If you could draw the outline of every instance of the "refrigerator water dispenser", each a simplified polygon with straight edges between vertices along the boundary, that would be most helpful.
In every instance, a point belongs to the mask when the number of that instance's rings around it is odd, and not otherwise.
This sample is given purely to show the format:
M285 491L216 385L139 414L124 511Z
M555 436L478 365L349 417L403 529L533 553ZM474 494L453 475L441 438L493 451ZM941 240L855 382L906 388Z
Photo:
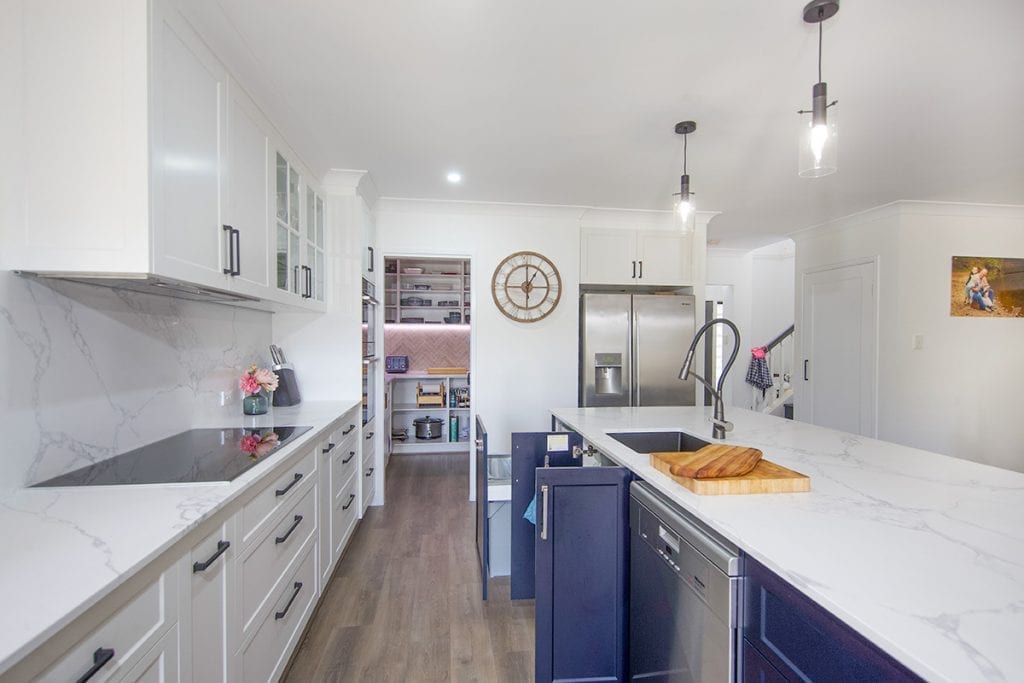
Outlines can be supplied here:
M595 353L594 357L595 373L595 393L599 395L619 395L623 394L622 383L622 354L616 353Z

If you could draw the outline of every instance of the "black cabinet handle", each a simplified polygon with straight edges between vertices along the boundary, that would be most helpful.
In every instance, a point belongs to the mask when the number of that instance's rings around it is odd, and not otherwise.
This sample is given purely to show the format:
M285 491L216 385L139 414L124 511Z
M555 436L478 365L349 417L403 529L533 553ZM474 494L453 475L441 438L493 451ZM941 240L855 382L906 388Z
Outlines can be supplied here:
M201 562L195 562L193 565L193 573L196 573L204 571L212 565L231 545L229 541L222 541L217 542L216 552L205 561Z
M295 473L292 481L286 486L282 489L275 490L275 495L279 497L284 495L303 477L303 473Z
M240 275L241 271L240 248L240 231L236 229L232 229L232 237L234 252L234 268L232 274L234 276Z
M323 449L322 448L322 453L325 454L330 453L336 446L337 445L333 443L329 443L327 447Z
M222 227L222 231L227 233L228 237L228 267L222 269L223 274L234 275L235 271L234 230L232 226L224 224Z
M299 268L298 264L293 266L293 271L292 292L298 294L299 292Z
M372 439L375 433L373 432L369 432L365 438L368 440Z
M803 363L803 379L808 382L808 366L809 360L805 359Z
M367 477L371 477L373 473L375 468L371 467L367 472L365 476Z
M308 266L306 268L307 292L306 298L313 298L313 285L312 268Z
M294 582L294 591L291 597L288 601L283 610L275 612L275 620L279 620L285 617L300 591L303 585L302 582Z
M284 535L275 538L275 544L279 544L284 543L295 530L303 520L303 515L295 515L293 524L291 526Z
M634 280L637 276L636 271L637 264L637 261L633 260L632 263L633 270L632 273L632 277Z
M355 498L355 494L350 494L350 498L346 504L342 506L342 510L346 510L350 508Z
M369 261L368 272L374 272L374 249L371 245L367 247L369 254Z
M639 266L639 279L642 279L643 275L643 262L641 259L639 262L638 260Z
M342 460L342 464L346 464L352 460L355 455L355 451L350 451L350 453L348 457Z
M98 648L93 655L93 664L89 670L84 673L81 677L77 679L76 683L84 683L90 679L115 656L115 650L111 648Z
M356 424L350 424L348 428L342 431L343 436L347 435L352 432L355 428Z

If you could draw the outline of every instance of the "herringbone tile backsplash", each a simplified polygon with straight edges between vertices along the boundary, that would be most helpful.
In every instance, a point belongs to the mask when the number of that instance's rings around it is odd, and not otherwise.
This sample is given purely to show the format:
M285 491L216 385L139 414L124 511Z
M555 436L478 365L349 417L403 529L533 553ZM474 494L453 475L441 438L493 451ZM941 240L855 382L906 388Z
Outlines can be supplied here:
M405 355L409 357L409 371L424 371L432 367L470 367L470 327L462 325L399 325L386 325L384 337L385 355Z

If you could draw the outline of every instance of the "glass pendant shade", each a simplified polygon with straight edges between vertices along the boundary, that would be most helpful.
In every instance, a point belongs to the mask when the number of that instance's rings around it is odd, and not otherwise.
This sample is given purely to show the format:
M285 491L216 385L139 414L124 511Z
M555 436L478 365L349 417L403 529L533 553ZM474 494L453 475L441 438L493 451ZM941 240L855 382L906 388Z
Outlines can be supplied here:
M838 129L836 111L833 107L827 112L827 118L823 121L816 123L812 120L803 121L799 144L799 169L798 173L800 177L819 177L828 175L838 171L838 141L837 137Z
M689 189L689 176L684 174L681 178L680 188L680 192L675 203L675 210L678 224L685 233L689 229L690 220L694 212L694 204L692 194Z

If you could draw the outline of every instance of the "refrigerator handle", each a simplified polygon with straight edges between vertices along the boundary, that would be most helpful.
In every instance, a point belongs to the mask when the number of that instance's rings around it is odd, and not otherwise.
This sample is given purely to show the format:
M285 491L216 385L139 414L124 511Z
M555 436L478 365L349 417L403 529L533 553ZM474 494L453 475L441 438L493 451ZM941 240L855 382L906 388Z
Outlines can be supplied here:
M636 407L641 405L640 394L640 384L638 376L637 350L639 349L639 342L638 337L639 333L638 318L638 314L635 307L631 305L630 326L630 351L629 355L630 363L630 406Z

